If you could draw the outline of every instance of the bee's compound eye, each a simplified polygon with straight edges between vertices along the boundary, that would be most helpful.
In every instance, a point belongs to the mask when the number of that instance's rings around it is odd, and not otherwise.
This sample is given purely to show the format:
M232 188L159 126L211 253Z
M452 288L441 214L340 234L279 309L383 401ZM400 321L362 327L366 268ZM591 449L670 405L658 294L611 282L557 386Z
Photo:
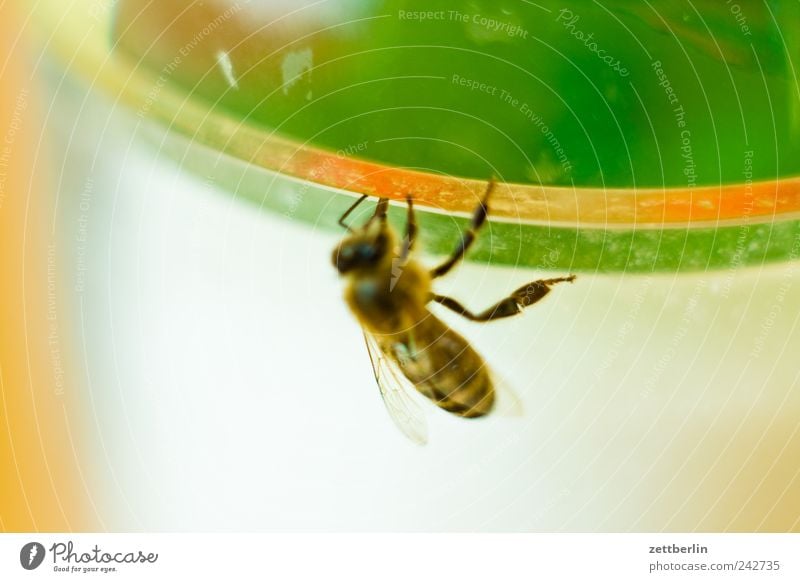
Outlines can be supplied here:
M377 251L375 247L371 245L365 244L361 244L358 249L358 257L360 261L366 262L370 262L374 260L377 256Z
M344 245L335 249L333 253L332 260L333 264L340 273L345 273L351 269L356 261L356 252L352 245Z

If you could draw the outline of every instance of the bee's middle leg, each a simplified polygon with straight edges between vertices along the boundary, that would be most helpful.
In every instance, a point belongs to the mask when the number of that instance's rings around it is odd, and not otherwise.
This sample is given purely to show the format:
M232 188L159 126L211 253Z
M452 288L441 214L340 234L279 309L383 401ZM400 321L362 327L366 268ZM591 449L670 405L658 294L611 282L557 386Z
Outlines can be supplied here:
M475 314L454 299L443 295L432 294L431 299L470 320L478 322L484 322L513 316L522 312L524 308L534 304L548 294L552 286L558 283L575 281L575 274L570 276L534 281L516 290L510 295L482 312Z
M406 200L408 205L407 216L406 229L401 252L401 259L405 261L413 249L416 239L418 229L412 199L409 195Z

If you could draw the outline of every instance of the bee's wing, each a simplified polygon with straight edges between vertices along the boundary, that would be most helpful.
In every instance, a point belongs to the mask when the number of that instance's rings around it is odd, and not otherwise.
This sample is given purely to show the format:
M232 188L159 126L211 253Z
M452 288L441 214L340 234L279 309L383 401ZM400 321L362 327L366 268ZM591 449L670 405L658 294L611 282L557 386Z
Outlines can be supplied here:
M501 416L516 417L521 417L525 414L521 398L512 387L510 382L506 378L492 370L492 378L497 398L494 411L492 412Z
M427 440L427 425L422 411L411 395L415 389L411 383L402 373L395 364L381 349L376 339L365 331L364 336L377 384L389 414L396 425L409 439L418 444L425 444Z

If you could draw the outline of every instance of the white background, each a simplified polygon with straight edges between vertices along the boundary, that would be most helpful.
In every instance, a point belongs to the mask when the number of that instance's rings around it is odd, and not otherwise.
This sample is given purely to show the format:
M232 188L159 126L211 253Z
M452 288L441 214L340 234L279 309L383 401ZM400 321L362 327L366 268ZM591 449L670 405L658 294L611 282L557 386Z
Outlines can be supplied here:
M100 527L112 530L203 531L275 530L324 531L658 531L754 529L796 490L797 476L770 473L795 454L800 392L796 356L800 294L796 292L796 263L724 272L675 275L580 274L574 285L564 285L519 318L489 325L475 325L436 311L470 340L523 401L524 415L465 422L429 406L430 444L422 449L404 440L383 409L358 326L341 300L341 286L329 259L339 235L263 210L213 186L213 172L197 178L161 152L158 140L146 139L138 120L64 85L55 102L51 147L63 159L56 224L63 295L73 311L75 353L82 379L67 389L89 421L75 434L87 497ZM553 273L466 263L438 287L477 310L530 280ZM296 184L265 180L266 196L291 196ZM781 288L781 317L769 319ZM75 291L80 262L86 288ZM81 220L85 225L86 243L77 240Z

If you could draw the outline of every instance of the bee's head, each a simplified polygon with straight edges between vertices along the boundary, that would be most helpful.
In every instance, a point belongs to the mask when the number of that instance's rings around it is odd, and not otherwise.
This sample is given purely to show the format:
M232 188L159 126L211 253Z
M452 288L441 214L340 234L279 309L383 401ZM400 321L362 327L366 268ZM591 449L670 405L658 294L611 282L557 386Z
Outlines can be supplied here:
M384 221L374 220L369 222L363 227L353 231L335 248L332 257L332 261L340 274L345 274L372 269L381 265L390 254L393 247L392 234Z

